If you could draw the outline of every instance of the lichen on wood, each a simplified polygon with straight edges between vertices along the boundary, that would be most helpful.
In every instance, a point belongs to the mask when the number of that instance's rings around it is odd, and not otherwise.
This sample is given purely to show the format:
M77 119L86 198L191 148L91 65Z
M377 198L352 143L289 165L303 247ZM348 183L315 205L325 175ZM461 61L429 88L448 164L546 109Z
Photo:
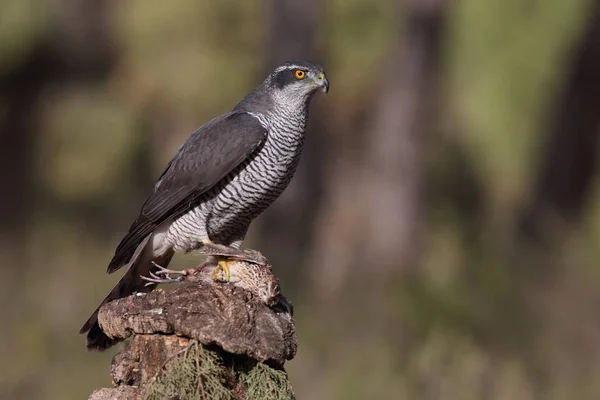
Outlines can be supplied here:
M217 352L206 349L196 341L192 341L182 354L177 354L170 362L168 373L160 375L149 387L147 400L159 400L175 398L182 400L212 399L219 400L232 400L233 396L231 392L233 388L228 386L229 378L222 358Z
M263 363L254 361L244 356L233 355L225 358L217 351L208 349L193 340L187 349L175 357L169 363L168 373L163 374L150 384L146 399L151 400L173 399L186 400L202 400L206 399L225 400L248 399L285 400L293 398L293 391L285 371L276 369Z

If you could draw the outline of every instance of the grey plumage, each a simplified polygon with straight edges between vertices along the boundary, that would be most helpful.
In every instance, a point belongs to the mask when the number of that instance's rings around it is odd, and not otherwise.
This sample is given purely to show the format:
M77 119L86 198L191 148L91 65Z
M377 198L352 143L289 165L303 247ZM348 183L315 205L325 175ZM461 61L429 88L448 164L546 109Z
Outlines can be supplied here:
M284 63L230 112L214 119L196 130L175 155L155 185L154 191L144 204L139 215L117 248L108 268L109 274L129 263L128 271L102 304L138 291L151 291L155 286L144 287L139 277L155 270L152 261L166 267L174 252L188 252L208 241L238 248L243 241L251 221L263 211L281 194L292 178L302 150L308 113L308 104L316 89L328 90L329 83L320 67L308 62ZM81 333L88 332L87 347L101 350L115 343L100 330L97 321L97 309L83 327Z

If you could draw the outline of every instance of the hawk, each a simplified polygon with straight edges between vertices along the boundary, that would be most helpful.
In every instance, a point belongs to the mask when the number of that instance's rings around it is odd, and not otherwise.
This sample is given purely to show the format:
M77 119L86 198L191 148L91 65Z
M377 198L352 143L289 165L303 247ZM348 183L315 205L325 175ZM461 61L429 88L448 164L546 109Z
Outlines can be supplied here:
M135 292L146 292L155 288L157 283L143 279L148 275L154 276L167 266L176 252L188 252L204 248L226 256L218 262L225 281L230 279L229 265L241 261L263 264L267 261L258 253L239 249L251 222L280 195L290 182L298 164L304 141L310 100L317 91L329 92L329 82L322 67L308 62L286 62L278 67L257 87L229 112L210 121L196 130L179 149L155 184L153 192L143 205L139 215L117 248L108 268L108 274L128 265L126 273L82 327L80 333L87 333L86 344L88 349L104 350L117 342L103 332L98 324L97 315L101 306L110 301L127 296Z

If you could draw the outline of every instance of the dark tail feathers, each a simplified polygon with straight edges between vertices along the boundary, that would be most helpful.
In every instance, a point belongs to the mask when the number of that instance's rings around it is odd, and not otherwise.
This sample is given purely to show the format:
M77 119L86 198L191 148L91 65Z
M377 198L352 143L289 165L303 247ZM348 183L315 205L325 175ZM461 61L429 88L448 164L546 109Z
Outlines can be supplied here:
M109 337L102 331L98 323L98 313L100 308L105 304L111 301L128 296L136 292L148 292L154 289L156 285L145 286L147 282L141 279L141 276L148 276L149 272L157 269L152 262L153 261L159 265L166 267L169 263L173 255L172 250L159 257L153 259L151 245L148 245L148 240L144 240L136 251L125 274L118 283L97 308L80 330L80 335L87 332L86 345L87 349L103 351L120 341Z

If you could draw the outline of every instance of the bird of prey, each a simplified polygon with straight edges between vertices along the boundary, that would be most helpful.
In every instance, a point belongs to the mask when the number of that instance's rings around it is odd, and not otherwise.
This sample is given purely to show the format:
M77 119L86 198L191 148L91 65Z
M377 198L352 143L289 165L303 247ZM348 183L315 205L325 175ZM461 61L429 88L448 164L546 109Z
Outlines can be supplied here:
M147 283L142 277L159 272L160 268L168 265L175 252L189 252L204 247L212 248L234 261L220 260L219 265L228 281L230 277L229 264L238 260L263 264L266 260L254 252L239 250L252 220L268 207L286 188L296 169L304 142L310 100L317 91L329 92L329 82L322 67L308 62L287 62L277 67L268 77L229 112L210 121L196 130L179 149L155 184L153 192L143 205L139 215L117 248L108 268L109 274L128 264L126 273L83 326L79 333L87 333L86 344L88 349L104 350L117 342L101 331L97 318L99 308L109 301L127 296L135 292L148 292L156 286L156 282Z

